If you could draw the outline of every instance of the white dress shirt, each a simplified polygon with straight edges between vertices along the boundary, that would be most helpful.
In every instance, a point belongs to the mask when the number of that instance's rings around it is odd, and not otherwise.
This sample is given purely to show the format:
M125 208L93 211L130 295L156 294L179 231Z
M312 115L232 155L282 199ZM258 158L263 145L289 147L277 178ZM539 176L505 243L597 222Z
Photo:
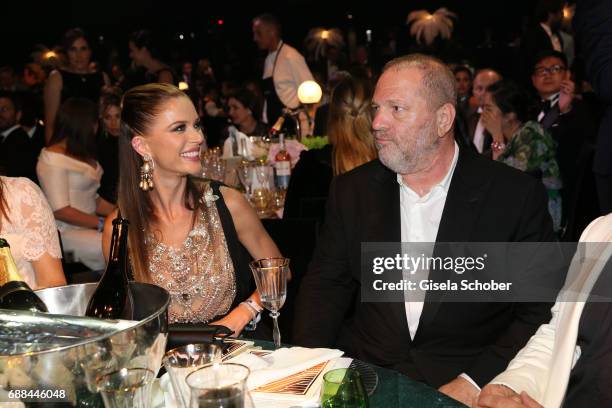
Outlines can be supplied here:
M17 124L8 129L7 129L0 133L0 142L3 142L5 138L9 135L16 129L20 127L21 126Z
M547 98L551 103L551 108L557 105L559 101L560 96L560 92L559 92L557 93L556 93ZM539 122L543 119L546 114L544 111L540 111L538 115L538 122Z
M402 242L419 242L432 243L436 241L437 234L448 191L458 158L459 148L455 142L455 150L453 159L446 176L427 193L421 197L403 182L401 175L397 174L397 180L400 185L400 201L401 235ZM413 339L416 333L423 308L423 301L406 301L405 306L410 334ZM405 298L409 295L405 292Z
M563 52L561 42L558 36L552 32L551 28L546 24L541 22L541 26L548 36L549 37L552 44L554 50L559 52Z
M477 111L480 115L474 134L473 143L479 153L483 153L484 147L484 139L485 139L484 135L485 129L484 125L482 121L482 115L481 115L483 111L482 107L478 107Z
M280 41L277 49L267 55L264 65L263 79L273 77L275 90L281 102L287 107L292 109L298 107L300 104L297 94L297 89L302 82L314 79L306 63L304 58L296 49ZM272 118L267 119L274 120Z

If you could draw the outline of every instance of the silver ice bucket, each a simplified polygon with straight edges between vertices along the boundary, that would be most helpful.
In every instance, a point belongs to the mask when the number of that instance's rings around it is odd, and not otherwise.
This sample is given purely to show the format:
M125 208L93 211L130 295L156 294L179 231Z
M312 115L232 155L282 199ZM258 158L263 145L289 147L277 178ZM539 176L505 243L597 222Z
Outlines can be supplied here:
M93 319L78 319L71 316L83 316L88 302L96 287L96 283L87 283L40 290L36 292L46 304L51 314L15 313L0 309L0 401L7 401L11 397L22 396L21 401L40 402L61 402L61 406L92 407L104 407L97 389L96 381L100 376L125 368L147 368L155 373L159 372L168 337L168 322L167 311L170 299L168 292L154 285L139 283L130 283L134 299L134 322L121 321L115 322Z

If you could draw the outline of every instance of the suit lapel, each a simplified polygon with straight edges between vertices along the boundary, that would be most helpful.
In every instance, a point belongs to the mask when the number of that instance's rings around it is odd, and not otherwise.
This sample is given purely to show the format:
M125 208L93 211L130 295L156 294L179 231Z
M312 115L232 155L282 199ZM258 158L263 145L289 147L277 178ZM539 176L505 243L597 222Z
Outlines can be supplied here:
M379 170L370 181L370 189L371 193L366 197L367 203L366 207L371 213L367 216L366 235L363 240L367 242L385 242L398 244L397 252L401 251L401 226L399 192L399 187L396 174L381 164ZM393 321L397 322L402 338L410 340L406 314L403 302L378 303L383 307L389 307L389 312Z
M454 242L468 242L472 240L472 233L480 213L487 186L490 182L490 178L478 170L476 153L471 152L466 149L461 149L456 167L451 180L440 223L436 240L437 243ZM424 327L431 324L436 315L442 300L442 293L438 291L433 292L429 291L425 297L425 302L421 316L417 333ZM436 279L446 279L440 272L436 272ZM453 273L447 270L446 275Z

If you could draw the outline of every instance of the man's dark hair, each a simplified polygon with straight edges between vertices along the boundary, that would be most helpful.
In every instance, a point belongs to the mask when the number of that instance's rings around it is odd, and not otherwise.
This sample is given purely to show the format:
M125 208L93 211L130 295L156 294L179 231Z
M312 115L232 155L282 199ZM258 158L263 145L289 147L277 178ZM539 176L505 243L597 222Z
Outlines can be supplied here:
M557 13L563 9L564 1L562 0L539 0L536 5L535 12L536 21L541 23L547 21L549 14L553 14Z
M543 60L547 58L556 58L560 60L563 64L565 68L568 68L568 63L567 58L564 53L554 50L544 50L536 55L534 60L533 69Z
M12 103L16 111L21 111L22 105L22 99L15 92L7 91L0 91L0 98L4 98L10 100Z
M470 79L473 79L473 75L471 70L465 66L459 65L453 69L453 74L455 75L460 72L464 72L467 73Z
M529 98L526 92L515 82L508 80L500 80L487 87L487 91L491 94L493 100L502 113L505 114L514 112L520 122L525 123L529 118Z
M255 21L259 21L265 24L270 25L276 28L277 31L279 36L280 37L282 33L282 27L279 20L273 15L269 13L262 13L254 18L252 21L255 22Z

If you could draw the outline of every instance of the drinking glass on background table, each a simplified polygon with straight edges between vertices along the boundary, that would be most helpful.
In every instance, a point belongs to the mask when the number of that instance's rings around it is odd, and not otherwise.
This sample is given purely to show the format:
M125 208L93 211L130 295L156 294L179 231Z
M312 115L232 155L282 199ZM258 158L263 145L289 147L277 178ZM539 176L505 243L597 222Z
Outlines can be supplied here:
M270 209L269 207L273 197L273 177L272 168L265 164L260 164L253 167L252 171L255 177L252 176L252 192L250 198L252 205L260 217L268 214Z
M155 378L153 371L143 368L124 368L117 371L101 376L97 381L98 388L104 402L105 408L151 408L151 391L153 382Z
M281 344L280 333L278 323L279 310L283 305L286 298L287 286L287 280L289 273L289 264L290 260L287 258L265 258L253 261L249 264L255 280L263 306L269 311L274 323L273 337L276 348L280 348Z
M321 390L321 408L368 408L368 397L359 372L350 368L333 369L326 373L323 378L323 384Z
M251 173L252 167L250 164L250 162L245 160L241 162L237 169L236 169L240 182L245 189L246 195L250 199L252 187L252 175Z
M186 377L193 372L203 367L212 363L220 363L222 358L222 348L214 344L190 344L169 351L164 355L163 364L167 371L177 400L182 407L187 408L190 406L190 389L186 382Z
M202 368L188 375L186 381L191 391L191 403L190 408L253 408L254 406L247 388L247 380L250 373L249 369L244 365L229 363L215 363Z

